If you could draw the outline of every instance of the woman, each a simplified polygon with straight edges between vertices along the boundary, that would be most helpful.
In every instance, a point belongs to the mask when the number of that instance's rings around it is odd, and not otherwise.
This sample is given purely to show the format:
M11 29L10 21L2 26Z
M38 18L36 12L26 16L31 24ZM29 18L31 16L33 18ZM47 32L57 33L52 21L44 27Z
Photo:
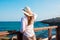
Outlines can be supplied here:
M33 13L30 9L29 7L25 7L23 10L23 12L25 16L21 19L21 24L22 22L21 26L22 25L20 32L23 33L23 40L36 40L35 34L34 31L34 26L33 26L35 18L36 18L36 15L34 14Z

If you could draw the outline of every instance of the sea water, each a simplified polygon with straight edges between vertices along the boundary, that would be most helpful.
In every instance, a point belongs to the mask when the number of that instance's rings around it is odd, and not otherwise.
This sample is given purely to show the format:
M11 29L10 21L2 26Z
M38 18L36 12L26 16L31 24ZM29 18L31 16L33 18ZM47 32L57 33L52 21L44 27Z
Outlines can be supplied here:
M21 22L15 21L9 21L11 22L8 21L6 22L0 22L0 32L3 31L10 31L14 30L19 31L21 26ZM40 37L44 38L48 37L48 30L42 30L35 32L36 36L36 37ZM34 24L34 28L47 27L49 26L49 24L45 24L38 21L37 20ZM55 35L56 34L55 30L56 29L52 30L52 35Z

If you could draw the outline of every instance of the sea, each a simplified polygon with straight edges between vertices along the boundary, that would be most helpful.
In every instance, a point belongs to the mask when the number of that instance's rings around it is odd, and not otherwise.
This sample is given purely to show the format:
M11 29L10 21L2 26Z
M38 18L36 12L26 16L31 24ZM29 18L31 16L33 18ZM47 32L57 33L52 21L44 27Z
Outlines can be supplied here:
M3 31L13 31L14 30L19 31L21 27L21 22L19 21L6 21L2 22L1 20L0 25L0 32ZM48 37L48 30L41 30L36 32L35 31L36 37L38 37L44 38ZM34 21L34 28L47 27L49 26L49 24L41 23L40 21L36 21L35 23ZM52 35L56 35L56 30L54 28L52 31Z

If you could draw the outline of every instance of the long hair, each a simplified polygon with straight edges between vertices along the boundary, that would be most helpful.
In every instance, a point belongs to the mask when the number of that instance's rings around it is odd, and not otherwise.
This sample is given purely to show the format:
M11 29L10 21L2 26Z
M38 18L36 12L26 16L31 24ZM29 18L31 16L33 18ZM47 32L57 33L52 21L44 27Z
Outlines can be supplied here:
M29 16L28 19L28 25L30 25L34 20L34 16Z

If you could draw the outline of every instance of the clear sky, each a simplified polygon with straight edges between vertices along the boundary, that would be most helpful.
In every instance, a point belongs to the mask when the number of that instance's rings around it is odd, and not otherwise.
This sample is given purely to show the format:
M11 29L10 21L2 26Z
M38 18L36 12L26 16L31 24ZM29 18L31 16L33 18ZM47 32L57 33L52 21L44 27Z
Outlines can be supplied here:
M38 15L37 20L38 21L52 18L59 17L60 17L60 0L0 0L0 21L20 21L21 17L25 16L23 15L22 10L25 6L29 6L32 10L33 11Z

